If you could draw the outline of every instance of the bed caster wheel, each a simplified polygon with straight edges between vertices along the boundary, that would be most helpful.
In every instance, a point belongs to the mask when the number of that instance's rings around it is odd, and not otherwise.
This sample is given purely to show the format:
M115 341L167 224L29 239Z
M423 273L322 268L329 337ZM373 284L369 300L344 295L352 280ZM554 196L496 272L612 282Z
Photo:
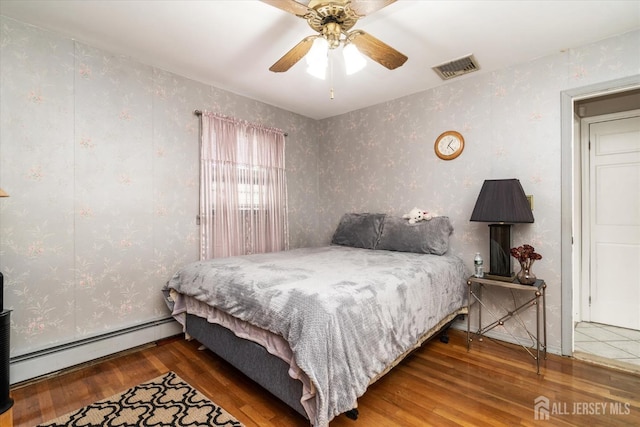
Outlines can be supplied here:
M439 339L441 340L439 341L446 344L449 343L449 336L445 334L441 335L440 335Z
M353 420L357 420L358 416L359 413L357 408L355 408L346 412L345 413L346 417Z

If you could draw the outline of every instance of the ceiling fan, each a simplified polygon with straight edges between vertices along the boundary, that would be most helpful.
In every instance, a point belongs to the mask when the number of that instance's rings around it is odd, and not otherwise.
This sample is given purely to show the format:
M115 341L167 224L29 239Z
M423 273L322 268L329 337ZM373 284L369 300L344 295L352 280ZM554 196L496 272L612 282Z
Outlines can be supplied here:
M334 49L343 44L346 51L349 45L354 45L360 53L364 54L385 67L392 70L403 65L408 57L376 38L361 30L351 30L359 19L383 8L397 0L311 0L308 6L293 0L262 0L263 2L307 20L309 26L319 34L306 37L290 50L268 69L273 72L284 72L288 70L311 50L317 40L327 45L328 49Z

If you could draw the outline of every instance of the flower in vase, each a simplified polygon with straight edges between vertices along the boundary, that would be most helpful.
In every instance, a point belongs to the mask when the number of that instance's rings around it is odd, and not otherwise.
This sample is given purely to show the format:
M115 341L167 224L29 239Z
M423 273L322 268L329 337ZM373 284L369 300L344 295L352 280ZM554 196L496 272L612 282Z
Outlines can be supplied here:
M523 269L529 270L535 261L542 259L542 255L535 252L535 248L527 244L514 248L511 248L510 252L512 256L518 260L520 264Z

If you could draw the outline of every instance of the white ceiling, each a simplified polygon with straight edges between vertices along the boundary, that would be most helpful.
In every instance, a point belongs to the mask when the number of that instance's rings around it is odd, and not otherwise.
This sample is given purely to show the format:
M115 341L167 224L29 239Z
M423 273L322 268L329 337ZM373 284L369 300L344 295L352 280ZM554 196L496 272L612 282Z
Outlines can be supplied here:
M474 74L489 72L640 28L640 1L575 1L479 1L405 1L401 0L359 20L354 28L362 29L408 56L408 61L393 72L370 60L364 70L352 76L345 76L336 59L333 82L335 99L329 98L330 82L316 79L305 72L305 63L301 61L285 73L272 73L267 69L305 36L315 34L302 19L259 1L131 0L0 0L0 14L47 29L109 52L130 56L144 63L316 119L321 119L401 97L445 84L432 70L433 66L473 53L482 69Z

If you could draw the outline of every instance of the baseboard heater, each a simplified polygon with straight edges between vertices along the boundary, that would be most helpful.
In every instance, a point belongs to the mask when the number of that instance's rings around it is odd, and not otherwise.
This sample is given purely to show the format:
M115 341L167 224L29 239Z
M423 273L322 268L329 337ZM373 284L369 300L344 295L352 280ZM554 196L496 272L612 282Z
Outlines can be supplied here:
M16 384L28 380L54 373L67 368L162 339L182 333L182 326L171 317L155 320L118 330L72 342L10 358L10 384Z

